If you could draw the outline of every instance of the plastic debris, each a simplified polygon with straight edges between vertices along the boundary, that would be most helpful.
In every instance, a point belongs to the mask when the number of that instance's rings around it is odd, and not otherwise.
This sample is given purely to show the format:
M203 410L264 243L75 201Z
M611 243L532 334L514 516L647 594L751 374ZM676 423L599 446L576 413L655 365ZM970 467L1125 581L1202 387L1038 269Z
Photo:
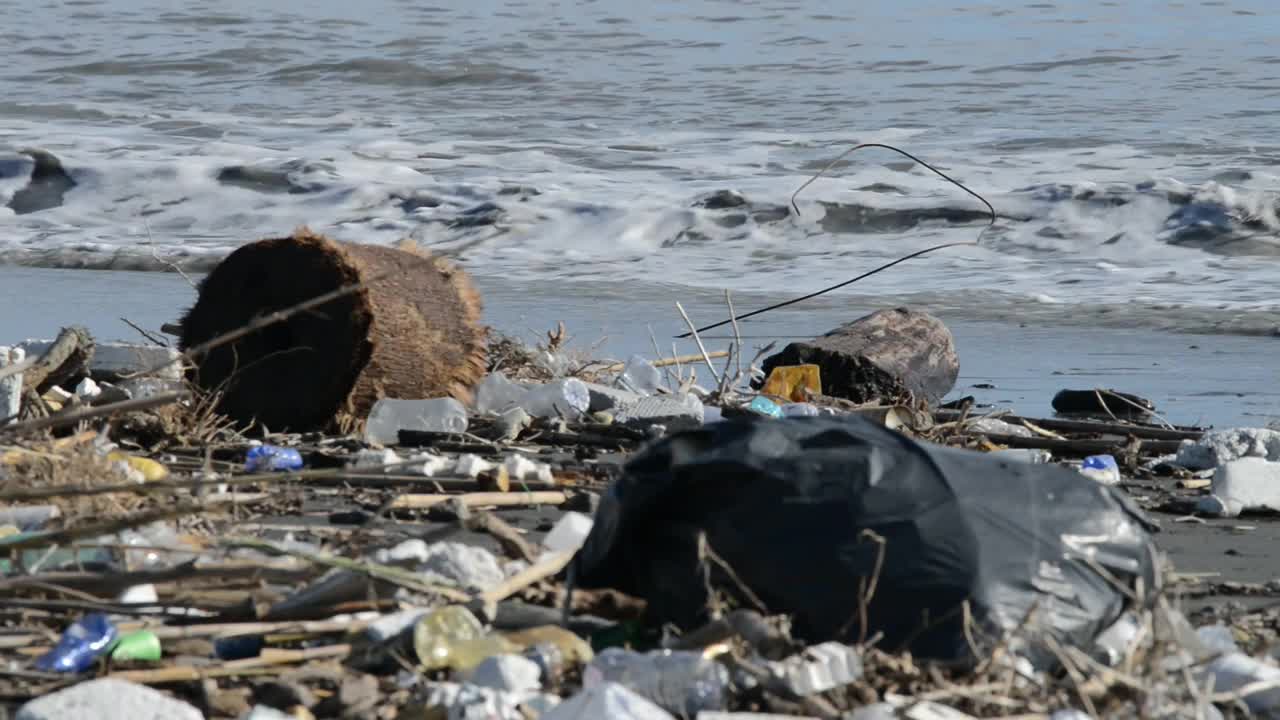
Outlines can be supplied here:
M594 658L594 653L590 644L568 629L552 624L503 633L505 638L518 647L529 650L551 646L555 648L561 662L577 665L586 664Z
M990 455L1003 459L1010 460L1032 464L1045 464L1052 461L1052 454L1049 450L1024 448L1007 448L998 450L991 451Z
M585 384L580 380L573 378L566 378L542 385L531 386L520 401L520 407L530 415L536 417L577 419L587 412L590 406L590 394Z
M645 698L617 683L603 683L585 688L581 693L561 703L542 716L541 720L637 720L674 720L672 715Z
M526 716L519 711L520 697L516 695L491 688L472 684L462 684L446 682L431 683L428 689L425 706L436 710L436 714L431 714L427 717L445 720L526 720ZM445 711L443 715L437 714L441 710Z
M142 479L147 482L153 482L165 479L169 474L168 469L162 464L151 459L129 455L118 451L113 451L107 454L108 461L123 463L139 474Z
M532 418L522 407L513 407L499 415L496 424L499 434L499 439L510 442L518 438L521 432L532 425Z
M751 401L747 408L754 412L767 417L778 418L784 417L780 406L768 398L762 396L758 396Z
M499 655L485 658L465 676L468 682L480 686L513 693L521 693L541 690L540 678L541 670L535 662L519 655Z
M162 656L162 647L159 638L152 631L138 631L121 636L111 651L111 659L121 661L145 661L152 662L159 661Z
M486 549L453 542L440 542L428 546L426 555L418 566L418 572L422 574L428 582L441 581L467 590L486 590L502 582L506 578L494 554Z
M105 677L80 683L32 700L18 711L15 720L204 720L204 715L194 707L167 694L149 687L110 677Z
M1280 462L1272 462L1259 457L1247 457L1228 462L1217 470L1212 481L1212 494L1200 500L1196 509L1205 514L1228 517L1236 517L1248 510L1263 510L1280 511Z
M633 355L628 360L623 370L618 377L616 383L619 387L633 393L643 396L653 395L662 384L662 374L651 362L639 355Z
M704 710L723 710L726 706L730 675L725 667L695 651L657 651L644 654L611 647L599 653L583 672L583 684L585 688L617 682L672 713L691 717Z
M666 395L646 397L628 405L618 408L617 423L632 426L646 426L661 425L673 429L680 429L701 426L704 420L704 406L698 398L690 393L682 395Z
M543 539L542 546L551 552L575 551L580 548L590 532L593 522L591 518L581 513L569 511L563 515Z
M800 364L802 365L778 366L772 369L761 391L764 395L800 403L806 402L811 395L822 395L822 386L819 366L815 364Z
M506 469L510 480L518 482L526 482L535 481L549 484L554 482L554 477L550 465L532 460L523 455L513 454L506 457L501 466Z
M1153 527L1119 490L1103 487L1065 467L1006 462L983 453L919 443L857 416L769 422L728 422L667 437L631 460L599 506L591 534L574 560L578 588L611 588L647 601L647 620L689 630L705 624L708 599L704 571L695 550L701 537L740 578L715 588L735 602L751 603L739 588L750 587L774 612L791 616L793 636L811 642L846 641L882 632L885 647L907 646L916 656L963 660L969 655L960 605L967 601L975 622L991 624L993 633L1012 632L1033 605L1038 607L1044 630L1061 642L1086 645L1124 609L1128 598L1114 584L1139 581L1149 588L1160 587L1149 530ZM858 607L859 579L880 571L866 629L851 621L849 609ZM924 613L940 620L918 633L917 621ZM1047 649L1035 645L1032 662L1048 662ZM1051 599L1065 593L1075 598L1068 608ZM1040 560L1054 557L1051 569Z
M448 669L464 671L474 667L490 656L515 652L518 648L511 642L499 636L486 635L483 627L471 612L459 606L447 606L428 613L418 620L414 628L413 640L415 651L422 666L427 670Z
M1280 711L1280 668L1263 662L1242 652L1230 637L1229 631L1224 633L1222 628L1208 627L1199 629L1197 634L1201 640L1221 653L1200 672L1214 676L1214 692L1231 692L1251 684L1266 682L1272 683L1271 687L1261 688L1245 696L1243 701L1253 715L1261 717L1274 717L1273 713Z
M801 696L811 695L849 684L857 680L862 674L861 658L856 650L840 643L830 642L809 647L801 654L771 665L775 673L783 677L787 685L792 691Z
M124 589L117 598L120 603L140 605L158 603L159 599L157 591L153 584L148 583L146 584L132 585Z
M636 402L645 396L629 390L601 385L594 383L584 383L590 395L589 411L593 413L608 411Z
M103 655L117 638L117 631L114 625L105 614L93 613L85 616L66 629L58 644L35 661L35 667L40 670L51 672L78 673L89 669L99 657Z
M1199 441L1185 440L1179 447L1175 461L1177 465L1193 470L1210 470L1242 458L1260 458L1280 463L1280 431L1258 428L1234 428L1207 432Z
M1034 437L1034 433L1028 428L1022 425L1016 425L997 418L983 417L969 422L969 429L975 432L994 435L1004 435L1027 438Z
M347 462L347 467L354 469L373 469L386 472L399 472L404 468L390 466L396 466L403 461L393 449L361 449Z
M1097 455L1084 458L1080 468L1081 474L1105 485L1115 485L1121 482L1121 474L1117 463L1114 457L1110 455Z
M474 409L481 414L500 414L518 405L528 391L527 387L508 379L504 373L494 372L486 376L476 387L474 391Z
M782 415L786 417L816 417L822 414L818 407L810 403L789 403L781 406Z
M249 449L246 456L245 471L250 473L290 471L299 469L304 465L299 451L293 448L286 448L270 445L258 445Z
M371 409L366 423L364 436L367 442L388 445L399 444L399 431L404 430L439 433L463 433L468 429L467 409L455 398L438 398L423 400L384 398L377 401Z

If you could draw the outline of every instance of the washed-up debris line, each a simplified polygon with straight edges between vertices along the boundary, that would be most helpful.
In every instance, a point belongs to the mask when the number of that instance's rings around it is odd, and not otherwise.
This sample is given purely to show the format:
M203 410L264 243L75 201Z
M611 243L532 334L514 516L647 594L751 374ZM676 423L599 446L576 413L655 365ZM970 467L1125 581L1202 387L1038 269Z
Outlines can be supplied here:
M1280 671L1265 656L1280 627L1273 611L1230 608L1183 615L1181 593L1280 596L1273 585L1242 587L1180 577L1160 559L1143 510L1182 514L1269 506L1253 475L1272 473L1280 448L1264 430L1222 434L1109 411L1103 417L1025 418L965 402L939 408L906 395L861 404L822 393L823 374L813 365L771 365L743 357L736 346L679 358L588 361L566 350L563 326L533 347L508 338L491 339L488 371L469 397L376 402L347 432L246 430L218 413L219 396L186 383L171 367L190 358L160 346L118 346L96 367L87 333L0 351L0 704L18 718L734 718L738 712L819 718L1126 717L1241 717L1280 709ZM842 468L850 502L873 517L915 497L882 462L894 452L923 453L917 467L951 474L978 462L989 478L1043 482L1064 493L1055 500L1027 496L1045 510L1083 492L1132 527L1082 552L1072 576L1105 601L1068 606L1028 596L1015 618L996 596L956 603L961 616L916 618L910 604L933 602L937 592L913 591L907 534L868 531L842 540L856 588L789 587L785 597L822 604L826 597L850 597L840 632L823 632L798 611L788 615L765 601L774 599L750 557L793 554L801 578L824 578L834 557L823 536L767 519L734 535L702 524L695 511L720 495L748 508L770 495L745 497L734 473L700 490L698 467L735 467L716 442L744 442L736 454L771 453L750 493L780 492L768 476L797 478L779 462L803 463L807 446L846 458L838 444L879 446L866 460L870 481ZM653 623L659 592L627 577L627 588L590 586L582 556L597 537L631 538L606 557L639 566L689 550L692 584L706 603L683 623ZM626 474L669 473L671 487L659 506L613 493ZM758 433L745 442L741 428L761 423L832 423L829 433ZM944 618L957 633L931 635L933 645L913 642ZM958 523L955 554L969 552L963 537L976 530ZM39 363L55 348L66 357L52 371ZM1069 556L1080 535L1053 539Z

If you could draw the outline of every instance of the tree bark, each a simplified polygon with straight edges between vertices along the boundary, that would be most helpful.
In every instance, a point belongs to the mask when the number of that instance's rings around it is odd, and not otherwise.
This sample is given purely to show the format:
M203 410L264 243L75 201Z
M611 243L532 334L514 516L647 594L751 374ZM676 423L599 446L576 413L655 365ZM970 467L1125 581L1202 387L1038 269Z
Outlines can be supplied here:
M423 398L450 396L468 403L472 387L484 374L486 329L480 324L481 302L466 273L414 246L395 248L338 242L302 228L289 237L262 240L237 249L201 282L198 300L182 320L181 347L187 349L249 323L256 316L281 310L348 285L365 283L361 289L197 357L191 379L203 388L221 393L218 411L242 424L259 423L272 431L326 429L352 417L363 420L374 403L382 397Z

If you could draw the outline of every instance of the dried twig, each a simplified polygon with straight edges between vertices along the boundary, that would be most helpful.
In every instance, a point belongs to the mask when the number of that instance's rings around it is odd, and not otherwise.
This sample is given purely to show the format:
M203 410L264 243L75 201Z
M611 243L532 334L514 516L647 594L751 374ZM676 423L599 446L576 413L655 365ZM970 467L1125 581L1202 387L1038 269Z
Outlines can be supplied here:
M680 314L690 329L690 333L694 339L699 349L704 361L716 382L718 386L720 379L708 353L699 335L697 330L679 301L675 303Z

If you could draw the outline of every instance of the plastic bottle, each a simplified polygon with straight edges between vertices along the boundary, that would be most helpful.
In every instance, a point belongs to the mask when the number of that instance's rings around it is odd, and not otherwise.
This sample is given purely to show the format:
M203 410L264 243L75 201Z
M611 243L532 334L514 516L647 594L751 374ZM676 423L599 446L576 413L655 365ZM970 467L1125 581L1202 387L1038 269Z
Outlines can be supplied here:
M479 638L484 635L484 628L478 619L468 610L460 606L446 606L423 615L414 626L413 637L415 651L422 666L428 670L436 670L453 666L455 646L463 642Z
M82 672L91 667L95 661L111 647L118 637L118 630L104 614L93 613L85 616L67 628L58 644L35 661L35 667L41 671L76 673Z
M654 394L661 385L662 381L662 374L658 369L642 356L634 354L627 362L622 372L617 379L616 384L623 389L645 396Z
M500 414L518 405L527 391L526 387L509 379L502 372L494 372L486 376L476 387L474 395L474 409L481 414Z
M678 651L660 651L643 654L611 647L598 655L583 672L583 687L588 688L610 682L621 684L674 714L695 718L701 711L715 711L725 709L729 687L729 674L724 666L696 652Z
M386 445L399 443L398 431L411 430L441 433L464 433L468 426L467 410L460 402L452 398L438 398L426 400L412 400L383 398L375 403L367 420L365 432L365 440Z
M560 417L575 419L584 414L590 406L590 391L583 382L574 378L566 378L542 385L532 386L520 401L521 407L532 416L553 418Z

